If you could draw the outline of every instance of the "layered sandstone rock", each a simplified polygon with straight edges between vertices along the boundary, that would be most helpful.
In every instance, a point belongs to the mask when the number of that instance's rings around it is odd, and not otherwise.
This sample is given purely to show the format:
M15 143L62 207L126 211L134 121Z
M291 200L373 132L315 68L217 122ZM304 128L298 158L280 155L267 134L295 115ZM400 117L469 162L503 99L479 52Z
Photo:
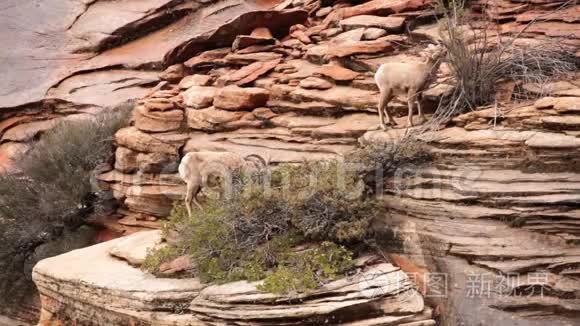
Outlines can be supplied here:
M377 60L386 60L394 48L391 42L400 40L401 36L395 35L408 18L375 16L366 26L359 26L361 17L353 17L343 25L334 20L330 28L322 18L311 19L308 24L293 24L285 35L274 25L257 26L244 37L231 38L231 43L213 44L217 49L209 47L185 61L184 66L171 66L165 75L178 76L186 68L186 73L182 80L164 77L169 83L160 85L138 104L134 112L134 125L118 132L116 139L120 148L116 154L116 171L103 176L123 205L125 215L138 217L131 222L151 226L150 220L165 217L183 186L181 182L159 185L146 180L155 180L175 173L174 168L180 158L175 155L193 151L232 151L244 154L261 154L276 163L340 157L358 144L358 137L379 126L373 112L377 105L377 89L370 72L365 68L350 67L347 62L367 61L369 52ZM299 2L285 6L287 11L279 14L263 12L259 15L280 15L280 24L287 19L299 19L302 6ZM390 35L371 41L361 40L364 32L368 28L379 29ZM334 36L326 32L331 28L338 29ZM275 40L263 43L259 38ZM232 23L218 30L228 30ZM339 63L338 57L349 60ZM416 4L408 8L418 8Z
M454 118L456 126L418 136L437 155L434 164L424 167L402 167L408 171L390 182L383 199L391 211L390 224L398 235L399 242L390 246L390 252L401 252L417 265L447 275L450 286L445 300L434 300L444 307L443 324L456 325L476 318L486 324L507 325L568 325L577 323L580 312L578 304L580 249L578 245L580 212L577 207L580 200L580 144L578 136L578 108L580 97L549 97L508 108L492 108L468 113ZM360 140L364 143L392 143L401 137L401 133L391 132L367 132Z
M23 72L15 78L4 74L9 89L0 95L0 167L56 122L73 114L80 118L130 98L141 98L134 110L133 125L118 132L115 169L100 176L122 205L116 227L155 229L168 214L174 201L182 199L184 185L175 172L181 156L190 151L227 151L268 156L273 164L340 157L361 143L392 143L407 130L377 131L378 91L371 75L383 62L417 60L422 48L411 39L438 38L437 25L420 25L434 19L429 0L317 1L263 1L223 0L219 1L96 1L89 4L66 0L44 15L51 2L36 7L15 1L5 9L7 16L26 16L33 28L18 29L18 39L29 40L9 49L7 67ZM444 325L470 325L475 319L489 325L570 325L578 322L578 211L579 83L576 76L543 89L535 85L521 85L529 94L543 94L539 101L481 109L455 118L445 129L419 136L436 154L435 165L400 175L383 196L391 214L386 218L395 232L389 250L402 254L394 262L412 274L445 273L449 276L445 297L426 296L427 303L441 314ZM332 290L305 297L302 305L290 305L288 298L275 298L258 294L251 283L204 287L193 280L171 281L153 278L110 255L111 250L138 266L144 251L114 249L116 241L45 261L38 266L34 275L44 300L44 321L71 320L102 325L138 323L159 325L197 322L251 324L256 320L263 324L291 323L300 320L352 323L356 325L433 325L432 316L415 290L391 288L386 298L367 299L355 283L343 280ZM526 44L564 35L562 44L579 46L577 4L555 15L549 13L565 1L534 1L502 0L489 7L475 0L473 18L486 14L497 22L500 33L521 32ZM471 274L505 275L518 272L523 281L505 289L501 296L467 295L474 286ZM427 100L435 103L453 87L444 79L448 69L441 67L438 83L424 93ZM106 27L96 25L101 17L116 16L125 5L127 9ZM383 263L384 275L401 274L397 268ZM395 100L390 107L400 115L407 107ZM412 296L412 303L401 303L399 290ZM96 274L114 270L122 281ZM21 44L40 44L32 56ZM525 25L540 16L548 19L530 28ZM58 267L65 262L76 265L67 272ZM3 20L7 30L14 30L13 20ZM410 38L401 32L407 28L414 29ZM63 26L46 23L59 21L67 19ZM274 298L279 304L270 310Z
M13 168L12 159L25 150L31 140L36 139L54 123L43 120L55 120L71 114L95 113L103 108L111 108L128 100L143 98L160 79L159 71L168 66L185 60L209 44L230 44L236 36L246 30L251 33L253 23L259 27L270 27L274 33L283 33L291 25L306 20L306 13L301 10L286 12L271 9L282 1L225 0L215 1L185 1L153 0L91 1L57 0L44 2L40 5L9 0L2 9L3 15L11 18L2 20L0 38L5 44L10 44L0 65L5 73L0 76L0 82L4 87L0 97L0 121L11 120L11 124L0 129L0 170ZM165 130L174 128L174 123L169 123ZM184 77L174 73L172 79ZM169 116L169 120L175 121L176 116ZM150 131L162 131L152 127ZM5 136L13 128L18 128Z
M143 254L160 243L159 231L146 231L45 260L35 266L33 277L40 290L43 308L39 325L49 325L62 321L87 325L203 325L207 324L222 325L233 323L240 325L291 325L327 323L347 323L351 325L435 325L430 308L425 305L422 296L415 290L412 282L399 268L387 263L376 263L368 265L361 261L357 274L331 282L312 292L293 296L277 295L256 290L257 283L239 282L217 285L203 285L196 279L171 279L157 278L138 270ZM63 264L71 267L63 270Z

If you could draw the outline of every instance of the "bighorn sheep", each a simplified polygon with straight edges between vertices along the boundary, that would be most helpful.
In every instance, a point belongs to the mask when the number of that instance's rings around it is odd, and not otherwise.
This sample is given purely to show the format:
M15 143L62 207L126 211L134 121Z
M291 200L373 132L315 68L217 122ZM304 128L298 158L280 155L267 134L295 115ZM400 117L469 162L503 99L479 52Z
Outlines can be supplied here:
M191 204L192 200L200 209L202 207L197 200L197 196L200 191L202 186L207 184L210 177L217 174L226 175L237 169L241 170L244 174L250 174L256 171L261 167L268 166L268 161L261 156L256 154L252 154L244 157L236 153L228 152L212 152L206 151L204 152L191 152L186 154L181 161L178 168L179 176L186 182L187 186L186 190L185 203L188 214L191 218Z
M380 91L380 97L378 110L381 128L386 130L385 115L386 114L388 125L397 125L388 110L388 104L394 96L405 92L407 96L408 112L408 127L413 126L412 118L414 101L416 101L418 106L418 112L421 122L425 121L421 107L422 93L429 85L441 62L441 58L447 53L442 46L437 46L429 45L427 49L428 56L424 62L393 62L381 64L374 77Z

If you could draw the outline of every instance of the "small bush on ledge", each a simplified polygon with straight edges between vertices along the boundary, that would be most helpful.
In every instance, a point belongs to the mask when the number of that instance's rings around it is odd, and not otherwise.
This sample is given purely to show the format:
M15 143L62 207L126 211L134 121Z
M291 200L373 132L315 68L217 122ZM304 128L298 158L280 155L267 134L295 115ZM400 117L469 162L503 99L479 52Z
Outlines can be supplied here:
M251 281L264 280L259 289L276 293L302 292L315 288L342 275L352 267L353 251L345 246L363 242L370 236L370 222L383 214L375 198L362 198L363 187L354 173L343 171L342 164L336 161L326 161L282 166L271 172L264 171L252 176L234 175L231 185L232 189L222 196L213 193L209 194L203 209L194 211L191 219L182 205L176 205L164 229L167 236L176 235L176 249L161 249L151 252L142 267L146 270L156 274L161 263L175 258L175 252L190 255L194 264L193 273L203 281L220 283L245 279Z
M525 34L526 30L537 22L545 21L547 17L539 17L531 21L516 33L499 35L496 22L489 20L473 20L473 15L468 15L467 0L437 0L433 2L441 18L439 22L441 42L447 52L447 63L456 86L448 98L441 102L433 118L439 122L446 122L454 116L481 106L494 104L498 90L504 85L536 84L542 88L545 83L559 77L574 73L578 67L578 60L575 56L573 47L566 45L566 38L541 40L535 39L537 43L528 44ZM526 90L517 86L512 97L526 99L534 98L537 96L530 97ZM554 9L554 14L572 4L568 3Z
M433 155L425 144L412 137L406 137L399 142L392 144L373 144L361 147L353 151L348 157L347 162L357 167L358 172L366 187L365 192L371 195L380 194L384 189L384 180L396 174L399 169L404 170L412 170L433 160Z
M161 264L187 254L193 263L192 275L207 283L224 283L238 280L263 281L258 289L274 293L295 293L309 291L343 275L353 268L353 258L376 244L374 227L379 219L385 216L384 205L365 189L369 187L362 178L372 169L385 169L385 176L392 174L396 167L411 162L422 162L428 159L427 151L416 142L406 142L395 148L364 148L352 154L347 162L331 161L305 162L301 164L285 164L270 170L263 170L251 176L234 173L222 196L215 192L208 193L202 209L194 210L190 218L182 205L176 205L164 227L165 236L174 247L158 249L150 252L141 268L154 274L158 273Z

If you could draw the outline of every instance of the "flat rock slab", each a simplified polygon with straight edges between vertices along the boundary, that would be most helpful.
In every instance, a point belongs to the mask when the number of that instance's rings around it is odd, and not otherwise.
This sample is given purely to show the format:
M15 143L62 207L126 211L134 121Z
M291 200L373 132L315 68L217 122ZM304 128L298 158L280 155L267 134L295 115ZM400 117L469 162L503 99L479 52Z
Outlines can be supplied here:
M134 124L136 128L146 132L164 132L176 130L180 128L181 124L184 119L184 115L182 110L174 110L159 112L161 111L153 111L149 110L142 105L133 111Z
M161 230L155 230L157 231L145 232L139 232L127 237L123 237L120 241L110 248L109 255L125 260L130 264L137 267L141 265L145 259L149 250L159 245L162 241Z
M388 52L392 51L395 48L391 42L381 39L371 41L349 42L341 43L339 46L331 44L318 45L309 49L305 55L309 57L320 58L326 56L337 57L341 58L357 54L368 54Z
M365 29L363 36L363 40L374 40L386 35L388 33L385 29L372 27Z
M299 84L301 88L310 89L318 89L322 90L332 88L334 85L330 82L324 79L316 77L308 77L305 79L301 80Z
M260 292L256 288L257 283L249 283L244 281L207 287L192 302L189 309L207 316L218 321L232 321L236 320L261 323L281 322L291 317L300 320L312 318L323 318L332 314L341 315L340 311L348 307L357 306L357 311L366 311L368 315L387 315L392 313L413 315L423 312L425 307L421 296L415 291L406 275L399 269L389 264L380 264L371 267L357 275L332 282L310 293L288 296ZM356 317L346 316L339 317L343 322L356 320ZM290 304L295 300L299 300L300 304ZM369 304L372 302L380 302L380 304ZM424 318L425 321L432 320L428 317Z
M289 295L280 295L259 291L256 287L260 282L250 283L243 281L217 285L204 286L195 278L181 279L158 278L110 255L113 253L139 260L149 250L160 242L160 230L140 232L121 238L40 261L33 269L33 278L39 290L43 303L43 309L39 324L50 324L63 317L59 314L66 310L68 320L81 324L106 325L127 325L155 321L155 325L201 325L205 323L231 323L259 325L270 325L290 320L301 322L312 319L337 318L343 322L366 322L368 316L392 317L396 321L422 321L431 326L431 309L425 306L423 299L407 275L397 267L384 263L364 267L360 273L331 282L311 292ZM365 314L352 314L348 312L353 308ZM186 260L178 269L189 264Z
M331 43L336 44L338 44L346 42L356 42L361 41L365 30L364 28L358 28L341 33L332 38Z
M378 116L373 114L353 114L337 119L335 124L318 128L312 131L312 136L318 138L341 137L359 137L369 130L377 129L379 123Z
M238 54L236 53L228 54L224 59L226 63L233 64L244 65L253 63L259 61L270 61L278 59L281 59L283 55L278 53L270 52L256 52L258 53Z
M210 107L213 104L215 95L217 93L218 89L214 87L204 86L192 86L186 91L182 93L184 102L185 105L191 107L198 109Z
M364 27L365 28L372 28L370 27L378 28L386 30L390 32L397 32L401 31L404 25L405 21L405 17L397 17L391 16L385 17L369 15L361 15L348 18L343 20L339 23L342 28L347 29L352 29Z
M213 66L216 65L225 64L224 57L230 53L231 49L226 47L227 48L223 48L205 51L191 58L184 62L185 66L192 69L201 66L209 65Z
M378 102L378 93L375 91L371 91L351 88L346 86L338 86L325 90L310 90L299 88L295 88L284 85L276 85L277 88L285 92L295 101L306 101L325 102L336 106L345 111L352 110L376 110Z
M236 85L241 86L250 83L254 81L271 70L278 65L281 61L281 59L274 59L269 61L263 62L255 62L249 65L243 67L230 75L226 76L226 80L229 82L234 82Z
M208 86L211 84L212 78L211 76L195 74L194 75L190 75L183 78L179 83L179 87L182 89L187 89L194 86Z
M115 170L125 173L133 173L139 171L143 173L164 173L164 174L177 172L177 163L179 159L177 155L173 155L161 153L143 153L134 151L124 147L118 147L115 153ZM162 182L161 178L159 178L158 182Z
M260 88L243 88L235 86L228 86L218 90L216 94L214 102L214 107L227 110L245 110L257 108L265 105L269 97L269 93L267 90Z
M195 279L177 279L157 278L130 265L125 261L112 257L109 253L113 248L127 241L141 244L140 251L148 249L151 242L148 238L159 239L159 231L146 231L61 255L40 261L33 269L33 279L41 294L43 305L41 320L47 323L59 318L58 313L69 306L74 306L74 311L68 316L82 324L109 325L113 322L118 325L126 325L138 321L160 320L159 325L175 325L166 321L167 313L156 313L156 311L162 311L184 302L188 302L198 295L203 286ZM196 317L188 316L190 321L196 322Z
M217 131L226 129L226 125L231 122L240 120L245 113L246 112L223 110L217 109L214 107L199 110L189 109L187 111L187 123L189 127L195 130L213 131Z
M276 40L270 36L265 36L267 37L262 36L242 35L238 35L234 41L232 45L232 50L236 51L237 50L246 48L250 46L257 45L272 45L276 43Z
M354 16L370 14L380 14L384 15L422 8L423 6L431 4L431 0L373 0L356 6L343 8L341 13L343 18L346 18Z
M79 104L90 104L105 107L112 107L129 99L136 99L144 97L153 85L157 83L159 79L156 72L137 71L133 70L112 69L83 73L69 77L50 90L47 95L53 98L57 98Z
M141 131L134 127L128 127L120 130L115 134L115 139L118 145L132 149L136 151L149 153L153 152L169 154L177 154L177 147L171 144L172 143L165 142L151 135Z
M550 109L552 108L559 112L565 113L569 112L571 113L580 112L580 97L546 97L541 99L540 99L535 102L534 106L539 109Z
M347 68L341 67L343 66L333 65L328 64L323 66L316 70L315 74L318 74L324 76L329 77L337 81L350 81L354 79L360 74Z

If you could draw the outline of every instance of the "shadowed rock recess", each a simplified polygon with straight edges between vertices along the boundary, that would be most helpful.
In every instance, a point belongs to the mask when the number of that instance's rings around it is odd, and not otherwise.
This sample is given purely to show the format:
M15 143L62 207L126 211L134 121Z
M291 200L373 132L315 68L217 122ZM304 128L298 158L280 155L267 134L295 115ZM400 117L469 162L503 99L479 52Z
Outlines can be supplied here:
M421 61L425 43L440 37L431 0L115 0L56 0L34 1L4 0L0 6L0 39L5 46L0 65L0 172L18 170L16 158L60 120L82 118L134 100L132 125L117 132L114 167L97 177L121 205L114 217L100 223L127 236L43 260L35 266L32 277L38 289L42 306L39 325L409 325L575 325L580 323L580 76L576 73L545 85L520 84L516 87L530 99L507 101L456 116L443 127L417 135L435 156L429 166L414 166L386 182L385 192L380 195L389 213L384 218L393 235L384 248L386 258L357 259L357 273L296 297L260 292L256 283L239 282L216 285L202 284L196 279L157 278L138 269L149 249L163 245L159 228L175 200L182 199L186 187L177 174L178 163L185 153L195 151L227 151L268 156L272 164L339 158L360 145L396 143L407 131L401 127L378 131L378 90L372 74L384 62ZM500 35L519 33L522 44L556 39L569 48L571 56L580 57L580 4L561 8L566 1L475 0L469 3L474 20L486 16ZM435 75L436 82L424 93L426 113L432 113L438 102L454 89L449 66L443 63ZM400 126L406 118L406 99L398 98L389 104Z

